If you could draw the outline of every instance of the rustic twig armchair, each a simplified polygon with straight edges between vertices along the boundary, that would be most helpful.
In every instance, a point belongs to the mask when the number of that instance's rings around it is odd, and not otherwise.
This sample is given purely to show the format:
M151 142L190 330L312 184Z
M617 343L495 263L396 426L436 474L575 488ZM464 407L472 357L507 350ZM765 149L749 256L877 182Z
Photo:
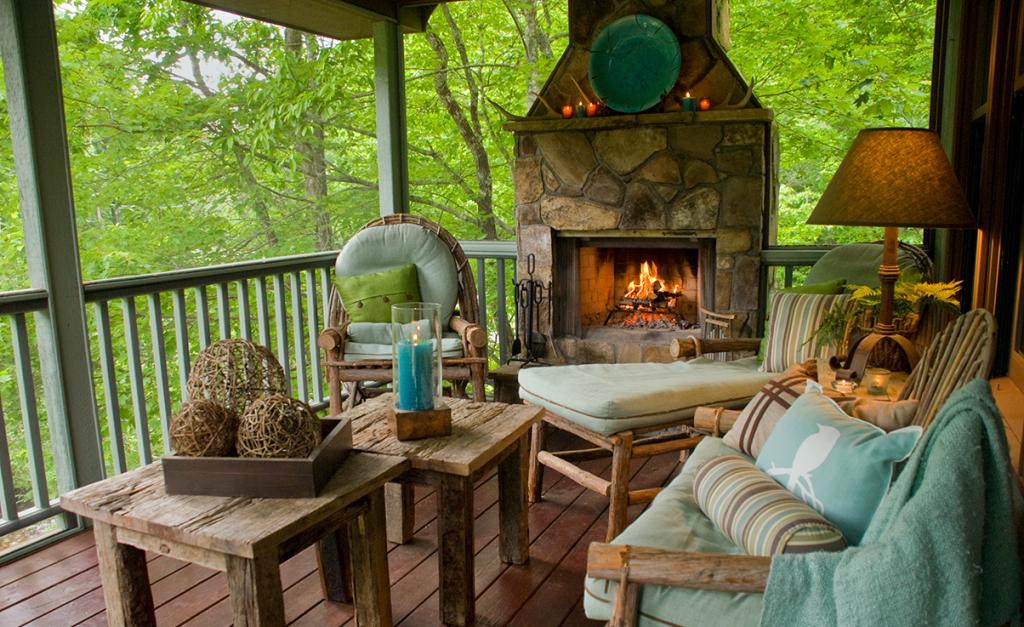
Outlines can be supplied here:
M618 627L637 625L639 613L651 613L653 609L645 607L649 601L669 608L672 603L693 604L691 597L672 596L680 589L709 591L729 594L701 598L703 611L715 612L714 607L721 607L720 621L727 612L737 612L731 624L742 625L760 605L760 598L766 587L774 558L748 556L719 534L692 501L693 468L712 456L732 451L716 438L710 438L711 452L696 451L672 485L680 503L658 500L613 544L591 543L588 561L588 615L596 618L611 605L611 625ZM978 309L962 316L952 323L932 343L910 377L901 398L919 400L913 423L926 428L952 393L973 380L987 377L991 369L995 346L995 321L989 312ZM664 547L667 535L646 545L637 536L650 521L667 521L666 517L679 516L681 535L672 533L686 549ZM702 619L693 618L672 623L694 627L704 623ZM742 611L736 608L752 602L756 607ZM921 569L927 565L895 565L893 566ZM653 615L658 625L669 624ZM641 587L646 600L641 606ZM708 549L716 543L718 551ZM947 469L937 468L940 475Z
M409 214L394 214L369 221L349 240L339 254L335 269L338 276L356 276L385 271L412 264L416 266L421 301L441 303L442 326L451 331L450 337L442 339L443 379L452 382L455 395L464 395L467 382L472 385L473 399L483 401L487 368L487 338L479 322L477 294L471 267L458 241L442 227L427 219ZM359 403L367 392L361 385L366 382L390 382L392 378L390 323L352 323L336 287L330 293L327 327L320 335L317 343L326 353L325 367L332 414L343 412L342 385L348 390L347 408Z

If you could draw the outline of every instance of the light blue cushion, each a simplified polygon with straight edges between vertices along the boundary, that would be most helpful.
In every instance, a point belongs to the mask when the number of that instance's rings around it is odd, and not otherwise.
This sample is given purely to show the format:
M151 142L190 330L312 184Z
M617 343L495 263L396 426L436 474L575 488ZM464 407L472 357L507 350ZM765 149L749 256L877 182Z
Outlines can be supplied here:
M387 323L351 323L348 329L348 337L345 344L344 361L351 361L392 359L391 322ZM442 334L442 358L458 358L463 356L462 342L457 333L450 332Z
M883 245L875 243L855 243L840 246L831 250L815 263L809 271L804 281L805 284L823 283L837 279L845 279L847 285L863 285L876 288L880 285L878 270L882 260ZM917 269L916 263L912 255L899 248L897 252L897 264L901 270Z
M729 362L698 358L687 362L628 364L596 364L542 368L524 368L519 372L520 397L527 401L599 434L605 435L691 417L699 406L741 407L773 377L772 373L759 372L757 360L752 357Z
M707 437L694 449L679 475L657 496L640 517L626 528L613 542L619 544L708 553L743 555L744 551L725 537L700 510L694 498L693 488L696 471L704 461L723 454L737 455L747 460L751 458L722 444L722 439ZM650 585L644 585L640 597L640 627L667 627L675 625L690 627L729 627L752 626L758 624L763 598L761 594L729 593ZM587 578L585 582L584 607L587 617L597 620L609 620L611 613L611 602L619 587L616 582Z
M390 270L394 268L411 264L416 265L420 296L424 302L440 303L441 328L447 328L458 299L458 271L448 246L434 233L416 224L396 224L369 228L356 233L345 245L336 259L335 274L341 276L358 276Z
M797 496L813 507L841 530L852 546L859 544L891 481L895 463L907 459L923 431L921 427L910 426L887 433L872 424L846 415L834 401L809 388L780 419L757 458L756 465Z

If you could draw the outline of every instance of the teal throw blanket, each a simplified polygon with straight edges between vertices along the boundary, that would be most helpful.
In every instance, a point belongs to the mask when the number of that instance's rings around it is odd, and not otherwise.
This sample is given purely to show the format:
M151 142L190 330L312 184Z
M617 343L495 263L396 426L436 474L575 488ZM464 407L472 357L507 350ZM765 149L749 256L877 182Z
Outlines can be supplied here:
M870 625L874 627L920 625L940 627L989 626L1020 623L1022 574L1018 543L1023 503L1012 474L1003 426L987 381L978 379L953 394L930 425L878 509L860 546L840 552L773 556L761 619L762 627Z

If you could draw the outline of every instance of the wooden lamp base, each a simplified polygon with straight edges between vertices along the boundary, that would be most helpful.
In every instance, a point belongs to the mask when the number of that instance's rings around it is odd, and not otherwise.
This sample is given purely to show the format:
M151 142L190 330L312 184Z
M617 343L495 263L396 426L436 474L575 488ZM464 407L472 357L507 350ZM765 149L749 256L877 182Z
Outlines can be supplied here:
M389 429L400 441L452 435L451 409L440 400L435 398L434 408L427 410L404 410L396 408L391 403L387 403L387 420Z

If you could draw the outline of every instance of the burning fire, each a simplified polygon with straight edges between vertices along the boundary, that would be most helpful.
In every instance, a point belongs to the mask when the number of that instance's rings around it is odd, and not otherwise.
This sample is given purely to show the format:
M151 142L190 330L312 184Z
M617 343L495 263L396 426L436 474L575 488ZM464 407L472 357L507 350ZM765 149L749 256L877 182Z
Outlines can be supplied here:
M639 299L654 301L662 297L669 297L680 294L682 290L681 284L677 284L670 289L657 275L657 266L652 262L644 262L641 267L639 281L631 281L624 298Z

